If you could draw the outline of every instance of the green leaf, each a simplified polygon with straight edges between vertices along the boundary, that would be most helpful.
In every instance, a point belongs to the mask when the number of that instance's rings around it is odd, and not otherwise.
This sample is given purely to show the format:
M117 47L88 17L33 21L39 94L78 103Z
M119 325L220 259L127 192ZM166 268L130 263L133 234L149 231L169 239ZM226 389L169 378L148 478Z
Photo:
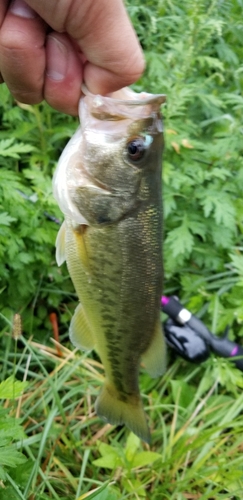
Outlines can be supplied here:
M218 190L210 189L201 197L201 203L203 207L204 211L205 217L209 217L210 213L213 212L215 220L218 225L223 224L226 228L231 228L235 226L235 220L234 222L235 214L235 210L230 197L228 194L220 192Z
M186 408L190 405L194 398L195 394L195 389L190 386L189 384L182 380L171 380L170 383L171 383L173 400L175 405L176 404L181 407Z
M188 226L188 222L186 217L184 217L182 224L176 228L171 230L166 240L166 244L170 247L173 257L177 257L180 254L186 253L190 253L192 249L193 245L193 237L190 231Z
M99 452L100 452L102 456L113 455L113 456L117 456L118 453L117 452L112 446L105 443L100 443L99 448Z
M204 55L201 55L197 57L197 60L202 68L205 67L217 69L222 72L224 71L224 67L221 61L218 59L217 58Z
M12 217L6 212L1 212L0 215L0 225L10 226L11 222L15 222L17 219L13 217Z
M162 458L161 454L154 452L147 451L143 451L136 454L137 455L133 458L132 465L133 468L142 467L152 464L154 462L159 459L162 460Z
M217 248L221 247L226 249L231 248L234 235L234 227L229 228L224 227L222 230L222 227L212 223L210 226L210 231L212 235L213 242L214 242Z
M121 461L118 451L111 446L106 444L107 443L101 443L99 446L99 452L101 453L102 457L93 461L93 464L99 467L109 468L110 469L114 469Z
M235 210L232 204L229 196L221 193L221 195L220 199L216 199L215 202L215 218L216 222L218 225L223 224L226 228L231 228L235 226L234 218L235 214Z
M235 253L236 254L231 253L230 256L234 268L242 277L243 275L243 255Z
M0 448L0 462L2 466L14 467L18 467L16 466L22 464L27 460L26 458L22 453L17 450L12 446L7 446L9 447Z
M21 142L17 143L14 143L15 139L11 138L12 139L5 139L0 141L0 156L7 157L16 158L14 159L19 159L21 154L25 153L29 153L33 151L35 148L29 144L25 144Z
M28 385L28 382L23 382L15 380L13 376L11 376L7 378L7 379L0 383L0 399L14 399L20 396Z
M140 445L140 438L133 433L131 432L128 437L125 449L125 454L126 458L128 461L132 461L134 456L137 452L138 449Z
M116 454L115 456L111 454L95 460L92 462L95 466L99 467L106 468L113 470L115 468L120 464L120 461L119 456L118 458Z
M139 499L146 497L146 491L144 486L141 481L137 478L127 479L129 478L124 477L122 481L123 486L125 487L128 492L133 494L134 496L135 494L138 497L139 494Z
M17 421L8 417L6 422L2 422L0 419L0 447L2 447L11 444L12 440L23 439L25 436L25 434L22 427L19 425Z

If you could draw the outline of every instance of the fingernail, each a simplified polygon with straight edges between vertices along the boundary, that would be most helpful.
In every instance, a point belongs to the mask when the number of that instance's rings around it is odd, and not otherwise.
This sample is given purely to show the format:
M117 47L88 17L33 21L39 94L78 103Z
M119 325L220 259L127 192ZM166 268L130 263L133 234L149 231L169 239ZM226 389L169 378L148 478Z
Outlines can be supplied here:
M49 34L47 44L47 68L46 73L48 77L56 81L62 81L66 75L67 71L68 59L68 52L66 46L56 38L50 35Z
M30 7L28 6L24 0L14 0L10 5L10 9L11 13L20 17L27 18L35 18L37 15L35 11Z

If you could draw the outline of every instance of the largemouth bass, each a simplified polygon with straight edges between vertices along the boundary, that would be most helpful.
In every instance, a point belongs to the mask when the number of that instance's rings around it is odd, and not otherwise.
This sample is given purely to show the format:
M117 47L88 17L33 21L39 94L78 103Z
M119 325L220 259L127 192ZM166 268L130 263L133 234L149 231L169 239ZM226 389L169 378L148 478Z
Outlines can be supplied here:
M149 442L150 435L140 395L138 380L141 360L152 378L161 375L165 369L165 344L160 321L160 299L162 291L162 213L161 190L161 162L163 141L160 105L165 99L164 95L137 94L126 88L108 97L88 95L80 99L80 115L81 125L62 153L54 178L54 194L65 217L57 238L56 247L57 264L61 265L66 259L69 272L80 301L70 324L70 337L74 345L85 350L96 349L105 368L105 383L96 402L96 413L112 424L124 424L145 441Z

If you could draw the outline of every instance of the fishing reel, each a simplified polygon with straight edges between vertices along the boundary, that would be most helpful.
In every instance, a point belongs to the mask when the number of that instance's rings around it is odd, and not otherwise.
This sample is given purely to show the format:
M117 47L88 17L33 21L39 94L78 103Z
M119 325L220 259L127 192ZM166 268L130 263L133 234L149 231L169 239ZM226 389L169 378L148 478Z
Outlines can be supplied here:
M222 357L229 358L233 361L237 368L243 371L243 348L236 343L228 339L229 328L227 328L223 336L219 337L212 334L201 321L182 305L175 296L168 297L163 296L161 300L161 305L162 311L170 317L164 323L164 330L167 344L179 355L187 361L199 363L205 361L210 355L211 351ZM242 359L238 358L242 355Z

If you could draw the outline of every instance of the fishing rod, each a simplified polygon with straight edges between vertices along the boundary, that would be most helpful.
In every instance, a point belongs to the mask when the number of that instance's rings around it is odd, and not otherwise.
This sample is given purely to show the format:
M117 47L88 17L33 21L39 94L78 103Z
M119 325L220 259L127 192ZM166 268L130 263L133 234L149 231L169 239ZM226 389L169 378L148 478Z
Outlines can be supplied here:
M222 357L231 359L239 370L243 371L243 347L228 338L229 327L227 327L223 336L221 337L216 336L209 331L202 321L195 316L180 303L177 297L173 296L162 296L161 301L161 310L170 317L164 323L164 330L167 343L173 350L187 361L196 362L201 362L207 359L210 355L211 351ZM242 355L242 359L237 358Z

